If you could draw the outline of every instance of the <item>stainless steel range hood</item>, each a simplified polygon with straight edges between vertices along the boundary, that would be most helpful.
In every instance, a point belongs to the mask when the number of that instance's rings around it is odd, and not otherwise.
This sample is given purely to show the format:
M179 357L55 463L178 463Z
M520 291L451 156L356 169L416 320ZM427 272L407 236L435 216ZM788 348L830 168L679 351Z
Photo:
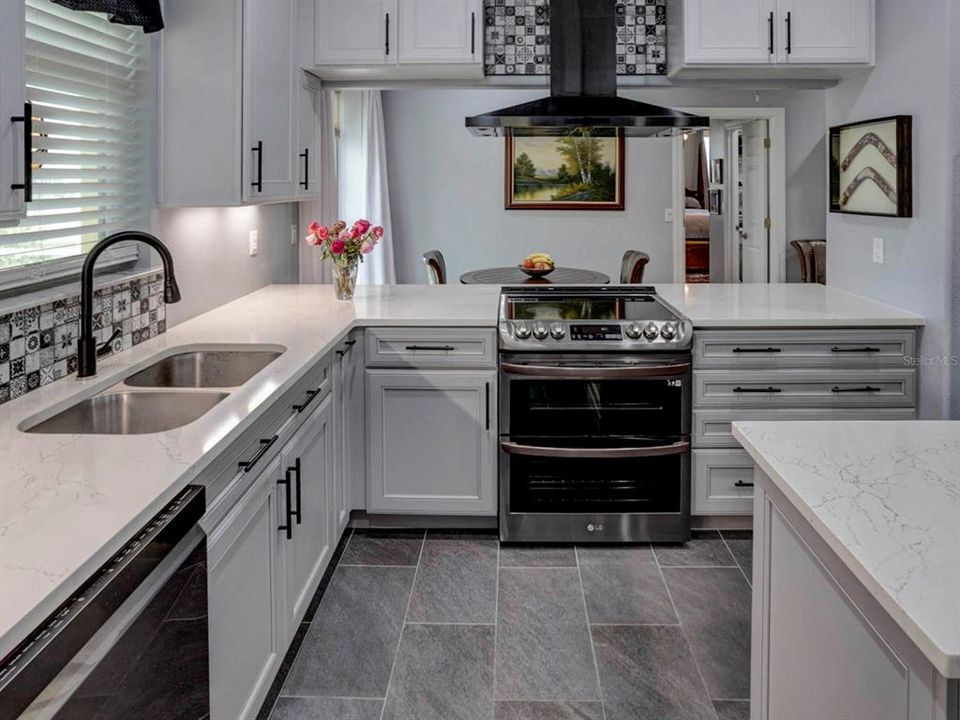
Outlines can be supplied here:
M615 0L550 0L551 93L548 97L466 118L466 127L476 136L496 136L513 134L564 135L577 128L586 127L609 130L620 129L624 135L644 137L675 134L684 130L708 127L710 119L617 96Z

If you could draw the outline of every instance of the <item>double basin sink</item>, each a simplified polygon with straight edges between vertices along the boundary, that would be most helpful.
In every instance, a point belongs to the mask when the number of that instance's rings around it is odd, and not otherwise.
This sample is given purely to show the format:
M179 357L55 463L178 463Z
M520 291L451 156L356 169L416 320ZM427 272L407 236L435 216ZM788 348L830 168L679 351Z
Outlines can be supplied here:
M168 431L188 424L200 418L230 394L228 390L241 386L280 356L283 351L274 347L257 346L249 349L210 349L188 350L169 355L130 375L121 382L97 395L83 399L52 416L37 422L27 420L21 428L27 433L69 434L144 434Z

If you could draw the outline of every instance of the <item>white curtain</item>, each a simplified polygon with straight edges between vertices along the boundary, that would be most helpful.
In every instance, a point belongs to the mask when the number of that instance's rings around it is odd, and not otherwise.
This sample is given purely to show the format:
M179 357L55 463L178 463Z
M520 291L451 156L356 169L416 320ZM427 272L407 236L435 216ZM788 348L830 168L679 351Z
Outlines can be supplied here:
M393 241L388 190L386 152L381 94L378 90L359 91L342 91L339 98L340 120L340 131L338 167L338 216L349 224L360 218L368 219L372 224L384 227L384 238L374 251L365 257L358 274L358 284L392 284L397 281L392 246Z
M321 118L318 145L320 152L320 194L309 201L299 203L300 213L300 283L332 283L332 273L328 263L321 263L319 251L303 242L307 227L314 220L326 225L333 222L338 214L337 146L336 135L336 104L333 92L324 91L317 94L318 107L314 109Z

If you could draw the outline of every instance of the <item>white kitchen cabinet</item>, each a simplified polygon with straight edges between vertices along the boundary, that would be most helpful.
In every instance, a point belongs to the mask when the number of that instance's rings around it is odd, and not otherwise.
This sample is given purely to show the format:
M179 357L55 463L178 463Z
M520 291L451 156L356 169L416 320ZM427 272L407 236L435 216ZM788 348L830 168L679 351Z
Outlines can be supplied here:
M0 3L0 102L0 225L15 223L25 212L25 189L11 186L24 184L25 125L23 121L25 96L25 6L23 2L13 1ZM13 117L19 117L22 121L12 121Z
M869 0L777 0L782 30L789 28L789 33L783 32L783 41L778 44L779 62L793 64L852 63L871 63L873 59L873 3Z
M389 370L367 369L366 404L368 429L367 490L367 512L455 515L493 515L496 511L496 424L495 420L496 374L495 370L475 371L449 370Z
M482 5L480 0L399 0L398 46L398 57L400 63L475 62L482 54Z
M276 613L278 583L281 577L275 523L278 501L283 501L276 483L283 475L279 456L263 472L208 538L208 582L211 706L211 717L242 720L255 717L282 658L287 640Z
M282 619L287 637L292 637L298 623L302 620L332 554L332 497L334 477L334 460L333 399L328 396L312 413L281 453L283 477L280 482L282 499L278 504L276 520L277 540L283 560L283 579L284 609Z
M762 64L774 62L776 57L773 33L777 11L777 0L685 0L683 7L683 37L684 60L688 63L715 63L730 64L739 63Z
M317 65L336 65L379 64L396 62L396 36L397 0L316 0L316 36L315 57Z
M319 193L321 156L319 135L321 112L320 81L305 71L297 70L298 77L297 90L297 135L298 139L295 150L296 158L296 197L301 198L318 197Z
M335 511L334 530L334 546L349 522L351 509L362 509L366 508L365 493L365 409L364 405L365 383L363 330L354 330L335 352L334 369L335 430L337 437L337 467L333 500Z

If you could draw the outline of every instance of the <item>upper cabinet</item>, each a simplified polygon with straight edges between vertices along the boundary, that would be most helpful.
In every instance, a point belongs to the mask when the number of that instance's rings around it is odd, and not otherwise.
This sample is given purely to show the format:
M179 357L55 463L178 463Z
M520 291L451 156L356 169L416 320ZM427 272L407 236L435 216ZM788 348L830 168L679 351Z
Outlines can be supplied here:
M724 67L755 70L763 66L778 71L787 66L803 66L812 70L840 66L868 66L874 62L874 0L682 0L671 4L670 44L668 58L671 74L690 69Z
M160 78L160 155L159 204L166 206L223 206L296 200L319 190L303 188L305 165L309 184L315 185L319 175L319 154L315 148L318 122L316 91L302 76L300 49L300 17L303 6L301 0L219 0L213 3L190 0L166 0L164 7L166 29L160 35L162 58Z
M25 163L29 161L28 125L25 121L25 6L23 2L0 2L0 107L0 225L15 223L24 213L26 192Z
M315 63L320 77L336 79L361 76L389 79L429 79L483 77L482 0L315 0Z

